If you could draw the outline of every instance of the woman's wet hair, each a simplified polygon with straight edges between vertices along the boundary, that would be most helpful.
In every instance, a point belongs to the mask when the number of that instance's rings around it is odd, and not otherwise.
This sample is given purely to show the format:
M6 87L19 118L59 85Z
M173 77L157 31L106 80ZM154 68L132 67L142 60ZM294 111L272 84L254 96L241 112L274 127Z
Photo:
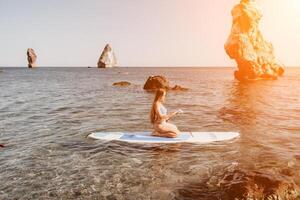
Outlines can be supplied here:
M155 102L161 99L166 92L166 90L164 89L158 89L157 88L155 97L154 102Z
M154 124L157 119L157 113L158 111L155 105L157 101L159 101L163 96L166 92L166 90L164 89L157 89L156 92L153 104L152 103L152 108L150 114L151 123Z

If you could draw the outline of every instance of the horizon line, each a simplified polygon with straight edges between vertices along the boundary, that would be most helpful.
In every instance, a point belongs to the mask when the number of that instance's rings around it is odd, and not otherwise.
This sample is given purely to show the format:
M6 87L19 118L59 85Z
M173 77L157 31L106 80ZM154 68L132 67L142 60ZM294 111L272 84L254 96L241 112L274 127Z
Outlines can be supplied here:
M109 68L184 68L182 67L191 68L237 68L237 66L117 66L113 67L106 67ZM38 66L36 67L33 68L97 68L99 67L95 66ZM28 66L0 66L0 68L28 68ZM298 66L284 66L287 68L295 68L300 67L300 65ZM100 68L98 69L106 69L104 68Z
M233 68L236 66L191 66L185 65L187 66L182 66L176 65L178 66L174 66L168 65L170 66L122 66L106 67L107 68L140 68L144 67L151 68L156 68L162 67L166 68L171 67L169 68L182 67L197 67L202 68L213 67L217 68L215 67L225 68L223 67ZM50 66L42 66L32 67L35 68L48 68L52 67L55 68L63 67L78 68L99 68L96 66L63 66L52 66L48 65ZM7 68L11 67L18 68L28 68L28 66L0 66L2 68Z

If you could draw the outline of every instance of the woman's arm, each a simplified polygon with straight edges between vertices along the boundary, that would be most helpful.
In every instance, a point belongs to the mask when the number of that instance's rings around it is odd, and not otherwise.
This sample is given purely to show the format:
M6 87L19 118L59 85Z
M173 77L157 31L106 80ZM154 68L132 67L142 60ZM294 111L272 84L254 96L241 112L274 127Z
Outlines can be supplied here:
M167 114L165 114L161 113L160 108L159 110L159 106L160 105L156 104L156 108L158 112L159 118L164 120L168 120L179 113L179 111L174 112Z
M177 110L176 112L172 112L172 113L166 115L167 119L167 120L178 114Z
M167 120L171 118L176 115L183 113L183 112L180 108L179 110L166 115L167 116Z

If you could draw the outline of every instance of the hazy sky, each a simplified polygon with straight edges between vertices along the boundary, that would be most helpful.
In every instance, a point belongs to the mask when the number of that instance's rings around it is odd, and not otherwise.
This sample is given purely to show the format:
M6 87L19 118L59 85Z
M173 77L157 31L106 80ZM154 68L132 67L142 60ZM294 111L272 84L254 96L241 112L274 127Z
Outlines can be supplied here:
M238 0L25 0L0 0L0 66L27 66L26 51L29 47L34 48L38 56L37 65L42 66L95 66L105 44L110 43L115 51L120 66L235 66L234 62L230 60L224 51L224 44L230 32L231 24L231 10ZM275 53L279 60L289 66L300 66L300 0L259 0L264 16L261 23L262 32L266 39L272 42L275 48Z

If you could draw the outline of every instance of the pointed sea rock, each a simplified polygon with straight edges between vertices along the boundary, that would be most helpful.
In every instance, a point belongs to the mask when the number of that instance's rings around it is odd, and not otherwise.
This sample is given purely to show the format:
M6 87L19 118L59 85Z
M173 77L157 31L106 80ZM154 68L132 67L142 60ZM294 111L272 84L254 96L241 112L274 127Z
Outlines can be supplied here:
M117 62L116 56L115 56L114 52L109 44L107 44L103 50L103 51L98 61L98 68L105 68L112 67L116 66Z
M30 68L36 67L36 65L37 55L36 55L34 50L32 48L28 48L27 50L27 54L28 66Z

